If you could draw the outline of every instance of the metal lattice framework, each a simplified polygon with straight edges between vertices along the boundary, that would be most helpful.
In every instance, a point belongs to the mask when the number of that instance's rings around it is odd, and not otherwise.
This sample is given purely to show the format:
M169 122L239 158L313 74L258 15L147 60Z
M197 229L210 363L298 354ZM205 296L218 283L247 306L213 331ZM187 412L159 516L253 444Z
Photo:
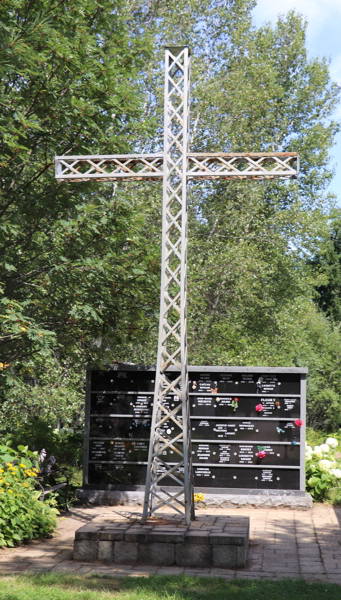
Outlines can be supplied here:
M188 165L186 175L187 179L262 179L283 179L296 178L298 174L298 157L296 153L187 153ZM152 154L150 155L114 155L72 156L56 157L56 178L61 181L72 180L77 182L92 179L99 181L119 181L123 178L136 181L162 179L164 175L164 154Z
M298 174L299 164L297 153L213 153L209 154L205 153L188 153L188 168L187 175L189 179L229 179L233 180L254 179L283 179L296 178Z
M164 134L163 223L161 288L159 338L151 437L148 462L143 520L165 504L184 514L188 524L194 516L194 508L192 488L191 446L190 439L188 385L187 338L187 176L188 128L188 101L190 62L189 48L167 48L165 58ZM170 450L178 457L174 465L164 461L163 453ZM166 372L170 366L175 366L180 373L173 381ZM166 484L176 484L179 488L172 494L162 485L163 480ZM180 400L180 402L169 402L169 399Z
M254 179L281 179L296 178L299 171L299 160L296 153L188 153L188 106L190 55L188 47L166 48L165 56L164 135L164 150L163 154L120 155L56 156L56 178L60 181L115 181L128 180L137 181L163 179L162 261L159 340L151 432L145 492L143 522L159 508L167 506L184 515L187 525L194 517L188 389L187 329L187 180L192 179L229 179L233 180ZM169 450L176 458L170 462L165 457ZM166 370L173 366L179 373L175 376Z
M163 166L164 158L163 154L152 154L150 155L114 155L70 156L56 157L56 176L57 180L88 181L90 178L98 181L118 181L122 179L140 180L163 179Z

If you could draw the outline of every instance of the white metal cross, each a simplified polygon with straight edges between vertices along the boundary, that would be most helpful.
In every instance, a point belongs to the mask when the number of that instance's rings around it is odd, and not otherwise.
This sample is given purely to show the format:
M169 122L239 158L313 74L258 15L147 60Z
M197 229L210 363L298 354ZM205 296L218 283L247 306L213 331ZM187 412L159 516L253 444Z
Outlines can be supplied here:
M187 524L194 518L191 447L189 420L187 340L187 246L188 242L187 225L187 182L191 179L281 179L296 178L299 171L299 159L297 153L189 153L188 148L188 139L190 51L188 47L165 48L164 134L164 152L155 154L120 155L56 156L56 178L60 181L119 181L123 179L135 181L163 179L162 259L159 337L151 433L145 491L145 498L142 522L163 506L168 506L184 516ZM168 367L173 367L178 375L174 376ZM168 460L170 452L177 458Z

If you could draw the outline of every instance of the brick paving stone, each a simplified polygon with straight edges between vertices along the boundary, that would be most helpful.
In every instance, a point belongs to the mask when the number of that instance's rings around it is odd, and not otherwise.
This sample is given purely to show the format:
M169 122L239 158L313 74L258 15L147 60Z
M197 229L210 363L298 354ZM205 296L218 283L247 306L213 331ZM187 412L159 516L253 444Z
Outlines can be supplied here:
M341 575L332 574L328 574L328 582L332 583L336 583L340 585L341 585Z
M15 562L16 563L10 562L6 563L2 563L0 568L0 572L22 571L27 569L29 568L29 564L25 563Z
M183 567L169 566L171 567L161 567L157 570L157 574L170 574L168 575L174 574L174 575L183 573L185 570L185 568Z
M52 572L63 571L68 571L72 572L77 570L79 567L79 565L77 561L71 563L71 561L64 561L60 563L59 563L50 569Z
M31 572L47 572L51 571L52 567L50 566L43 566L36 564L38 565L30 565L29 569L27 569Z
M247 564L247 568L249 571L256 572L260 573L262 570L262 565L261 563L256 565L251 564Z
M236 570L232 569L211 568L209 572L210 576L219 577L223 575L230 575L231 579L234 575Z
M91 566L88 566L84 567L79 567L79 570L78 568L77 573L83 574L87 574L93 572L93 567Z
M291 572L299 573L299 569L298 566L290 566L286 567L282 565L266 565L266 569L269 573L271 572L278 573L287 574L288 577Z
M325 568L325 572L326 570L328 574L339 574L341 577L341 569L339 564L337 567L329 568Z
M46 551L37 549L35 550L31 549L27 549L23 554L23 558L26 559L35 558L39 558L43 556L44 556L45 552Z
M60 561L61 560L72 560L73 556L73 552L72 549L68 549L70 550L63 550L57 554L56 553L53 557L53 559ZM44 554L44 559L48 557L50 558L50 554L49 553L45 553L47 554Z
M305 565L300 565L300 570L302 574L307 573L315 574L318 573L325 573L325 570L323 566L319 566L314 564L309 565L307 564Z
M159 568L156 566L153 568L149 566L145 565L139 565L139 567L135 567L131 572L131 574L142 573L145 575L155 574Z
M236 574L236 578L243 579L253 580L256 579L260 579L260 576L259 576L254 573L251 573L239 572Z

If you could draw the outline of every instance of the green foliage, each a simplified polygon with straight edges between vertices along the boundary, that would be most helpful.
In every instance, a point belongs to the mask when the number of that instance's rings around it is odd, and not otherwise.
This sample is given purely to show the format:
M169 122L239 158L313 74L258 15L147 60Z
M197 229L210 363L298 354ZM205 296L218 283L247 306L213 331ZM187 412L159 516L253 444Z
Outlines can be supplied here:
M325 313L330 319L338 324L341 322L341 215L340 210L336 210L332 213L329 225L329 236L325 244L320 250L311 262L317 273L323 273L326 280L324 284L316 287L317 294L315 299L316 303Z
M79 364L73 365L70 361L62 363L45 352L27 360L25 366L12 375L10 382L6 385L6 398L0 406L0 432L13 431L25 428L27 423L35 420L48 421L52 424L69 427L82 420L84 402L83 397L84 371Z
M315 501L322 502L331 498L330 493L333 492L333 500L336 501L341 497L341 466L340 453L335 452L339 441L335 438L329 437L324 444L316 445L313 450L310 446L306 446L305 454L306 466L306 489L312 496Z
M22 542L26 542L35 538L49 537L56 528L56 511L53 499L43 503L39 501L40 491L35 491L35 481L39 471L39 465L37 452L28 451L28 446L19 445L16 451L9 445L1 444L0 449L0 547L17 545Z
M74 467L80 467L82 463L83 446L84 436L82 426L77 430L69 428L57 429L52 429L49 419L32 418L21 427L19 427L12 432L12 442L15 447L19 440L25 439L29 444L31 449L40 453L41 449L45 449L47 456L55 456L57 466L69 469L70 473Z
M144 313L151 301L147 283L154 280L154 250L146 249L146 226L154 221L153 206L143 212L144 195L131 203L123 189L115 193L112 185L82 184L75 187L56 185L53 170L54 154L124 153L131 151L137 140L147 133L150 123L142 119L143 97L137 84L140 72L150 52L149 36L130 33L127 24L126 3L122 0L105 0L99 5L88 0L77 0L70 6L63 2L17 0L2 2L0 7L1 35L0 87L0 213L1 217L0 238L0 315L1 364L7 366L2 375L11 378L26 360L52 348L64 355L83 355L83 363L97 353L99 342L109 333L112 346L145 328ZM136 283L142 279L144 283L137 289Z

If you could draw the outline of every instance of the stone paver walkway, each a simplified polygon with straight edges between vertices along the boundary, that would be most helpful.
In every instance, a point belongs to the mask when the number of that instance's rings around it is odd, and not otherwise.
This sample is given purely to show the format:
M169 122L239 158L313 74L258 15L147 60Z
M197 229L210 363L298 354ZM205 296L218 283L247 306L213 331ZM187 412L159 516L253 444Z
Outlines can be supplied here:
M199 576L223 577L228 579L239 578L256 579L303 578L309 581L330 582L341 583L341 509L318 504L308 511L298 511L287 509L197 509L197 515L219 515L250 516L251 528L249 551L246 569L221 569L118 565L112 564L107 566L100 563L84 563L71 560L75 530L96 518L108 519L114 510L124 515L141 512L141 507L85 507L72 509L68 516L59 520L59 535L51 539L33 543L14 549L0 549L0 573L16 573L26 571L42 572L55 571L89 574L96 573L117 576L127 575L134 576L147 576L151 574L176 574L183 573Z

